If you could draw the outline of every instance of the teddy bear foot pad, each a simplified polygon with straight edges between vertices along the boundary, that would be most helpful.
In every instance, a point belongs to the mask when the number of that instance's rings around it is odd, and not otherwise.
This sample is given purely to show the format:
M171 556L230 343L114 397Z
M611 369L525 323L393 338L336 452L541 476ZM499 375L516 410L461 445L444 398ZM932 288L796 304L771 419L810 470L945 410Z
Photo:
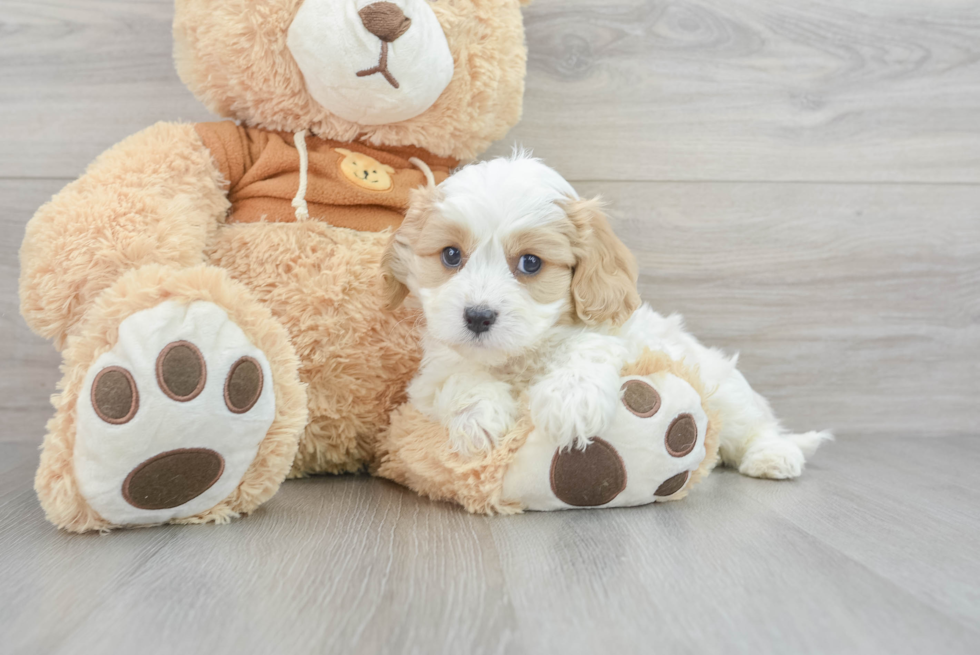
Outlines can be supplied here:
M79 398L74 463L79 490L90 506L106 520L117 525L155 524L193 516L213 507L232 493L244 477L276 415L269 363L262 351L255 347L221 307L201 300L187 304L168 301L134 314L120 323L116 346L101 355L89 369Z
M682 498L695 471L706 457L705 440L708 424L699 393L681 378L666 372L643 376L627 376L622 379L621 402L611 427L602 437L593 437L585 448L557 449L549 439L536 430L531 432L525 445L517 453L504 478L502 497L532 510L569 509L579 507L607 507L639 505Z

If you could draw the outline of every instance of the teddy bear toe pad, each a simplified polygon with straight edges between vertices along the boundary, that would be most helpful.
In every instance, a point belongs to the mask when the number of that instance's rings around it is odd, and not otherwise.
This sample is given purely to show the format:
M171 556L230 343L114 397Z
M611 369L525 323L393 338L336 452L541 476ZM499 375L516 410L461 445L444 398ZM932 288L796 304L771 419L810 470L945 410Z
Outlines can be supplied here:
M532 431L524 445L516 454L504 477L502 498L532 510L550 510L580 507L609 507L638 505L671 499L686 487L692 471L698 469L706 454L704 439L709 425L698 392L681 378L666 372L623 378L620 405L610 429L601 436L593 436L587 448L558 451L551 440L537 430Z
M219 306L201 300L187 305L168 300L155 307L135 313L120 323L117 345L97 359L86 375L86 390L78 403L74 466L79 489L89 504L106 520L117 525L151 524L193 516L214 506L234 491L254 459L276 413L268 360Z

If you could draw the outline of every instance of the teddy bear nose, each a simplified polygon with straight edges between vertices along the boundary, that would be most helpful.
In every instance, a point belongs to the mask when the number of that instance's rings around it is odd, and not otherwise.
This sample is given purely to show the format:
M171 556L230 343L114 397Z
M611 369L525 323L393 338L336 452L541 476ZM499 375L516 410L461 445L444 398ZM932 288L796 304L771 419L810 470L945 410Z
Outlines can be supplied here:
M365 28L384 42L393 42L405 33L411 25L411 21L395 3L383 1L370 4L362 8L358 13Z

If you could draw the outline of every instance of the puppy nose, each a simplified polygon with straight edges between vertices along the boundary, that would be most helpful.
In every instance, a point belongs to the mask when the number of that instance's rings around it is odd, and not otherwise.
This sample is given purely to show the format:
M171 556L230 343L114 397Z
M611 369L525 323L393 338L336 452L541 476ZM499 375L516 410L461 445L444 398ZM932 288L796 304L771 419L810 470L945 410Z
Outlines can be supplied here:
M496 320L497 312L484 306L477 307L469 307L464 310L464 316L468 329L475 334L480 334L489 330Z
M405 16L402 10L395 3L382 1L369 4L362 8L358 13L365 28L384 42L393 42L405 33L411 25L411 19Z

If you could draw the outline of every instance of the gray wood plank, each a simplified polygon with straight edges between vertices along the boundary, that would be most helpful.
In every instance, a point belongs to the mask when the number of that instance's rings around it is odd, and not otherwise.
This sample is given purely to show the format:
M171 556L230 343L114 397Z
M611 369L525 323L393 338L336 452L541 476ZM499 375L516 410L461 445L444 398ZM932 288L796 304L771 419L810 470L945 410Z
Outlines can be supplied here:
M537 0L525 10L530 56L524 121L492 151L501 154L517 139L554 161L564 161L572 179L639 180L775 180L980 182L980 7L972 0L949 0L945 2L874 0L857 4L844 0L784 4L758 0L602 1L596 0ZM5 35L0 50L0 177L75 176L103 149L159 119L207 120L208 114L180 83L171 63L171 0L137 2L100 0L6 0L4 8Z
M18 253L24 234L24 227L36 209L67 183L67 179L0 181L0 370L4 371L0 379L0 441L25 441L38 444L43 437L45 422L52 412L49 398L61 376L59 370L61 358L51 344L31 332L20 315L17 289L20 270Z
M832 445L832 452L817 465L789 489L766 483L753 484L747 479L731 474L730 493L752 498L791 522L795 527L907 591L944 614L958 618L965 627L980 627L980 538L976 509L980 504L980 483L975 468L980 456L980 441L973 437L938 439L931 445L918 439L886 437L874 440L844 439Z
M523 122L492 153L505 153L510 140L520 140L550 160L566 162L570 179L634 180L939 181L980 182L980 6L973 0L926 1L922 0L822 0L790 3L765 0L720 0L642 1L564 0L534 2L526 11L530 62Z
M957 650L975 648L980 638L970 627L960 625L906 591L764 508L740 487L767 485L723 470L683 503L629 510L524 516L492 523L497 549L503 553L508 586L529 652L591 653L604 652L865 653L913 653L930 648ZM859 539L865 551L875 548L877 534L867 529ZM842 469L841 460L829 452L819 460ZM793 483L772 490L775 497L795 491ZM953 549L961 562L971 551L963 545ZM893 498L888 507L906 519L910 513L896 509L900 502Z
M971 653L980 647L978 604L976 483L945 485L933 470L949 460L955 477L976 461L980 440L870 437L843 441L820 452L802 479L788 483L751 480L722 469L682 502L627 510L577 511L494 518L472 517L449 505L429 502L385 481L353 476L291 481L256 514L227 526L178 526L82 536L60 533L44 523L30 488L30 465L0 472L0 622L9 653L85 652L206 653L311 652L526 653L664 652L801 653ZM28 444L0 444L0 461L37 459ZM936 485L909 485L909 462L920 462Z
M346 652L359 653L514 653L513 619L486 519L467 515L449 506L422 502L411 492L384 481L361 477L329 477L290 482L274 500L247 519L225 526L185 526L125 531L104 536L63 534L44 523L30 487L31 468L24 467L5 477L0 489L0 627L9 653L77 653L82 643L86 652L211 653ZM25 444L0 444L0 461L10 452L28 449Z
M227 527L178 530L172 537L172 546L158 551L152 564L134 573L103 601L95 617L70 633L55 652L72 653L76 643L88 643L95 653L137 649L144 652L334 652L505 653L513 640L513 618L485 522L442 506L426 512L413 493L363 477L308 480L291 484L259 520L265 528L257 532L252 519ZM200 630L205 625L221 626L221 631ZM133 624L146 626L146 630L132 631Z
M0 154L0 177L76 177L102 150L159 120L213 120L182 84L174 71L171 52L172 0L56 0L38 3L31 0L5 0L3 9L4 37L0 42L0 131L5 144Z

